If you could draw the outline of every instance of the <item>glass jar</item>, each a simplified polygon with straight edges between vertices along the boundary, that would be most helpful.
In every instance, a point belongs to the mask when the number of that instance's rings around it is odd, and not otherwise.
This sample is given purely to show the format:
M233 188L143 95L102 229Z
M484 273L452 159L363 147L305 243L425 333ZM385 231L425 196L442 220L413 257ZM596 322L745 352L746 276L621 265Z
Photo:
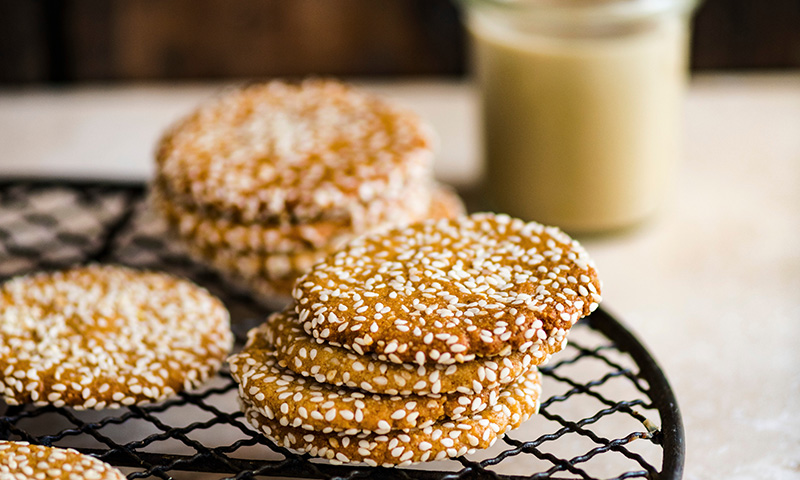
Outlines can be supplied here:
M696 4L695 0L464 0L465 20L473 40L474 63L481 95L487 190L492 208L522 218L559 226L572 233L597 232L627 227L648 217L660 207L670 186L679 151L683 95L686 81L690 16Z

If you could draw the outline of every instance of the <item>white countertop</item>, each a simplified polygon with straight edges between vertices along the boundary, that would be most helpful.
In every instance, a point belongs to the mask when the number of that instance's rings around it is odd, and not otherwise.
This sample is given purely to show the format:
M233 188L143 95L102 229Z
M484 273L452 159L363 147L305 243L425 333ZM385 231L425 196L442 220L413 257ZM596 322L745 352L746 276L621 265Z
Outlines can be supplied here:
M800 479L800 73L793 74L748 76L734 75L702 76L692 81L686 108L686 149L677 189L663 214L640 229L615 236L581 239L597 263L604 282L605 306L625 321L649 347L669 377L680 403L687 434L686 479ZM161 129L218 89L218 85L145 85L0 91L0 179L11 175L141 180L150 177L152 148ZM442 139L436 172L443 181L468 184L480 176L475 96L468 83L426 80L364 84L368 88L398 99L430 119Z

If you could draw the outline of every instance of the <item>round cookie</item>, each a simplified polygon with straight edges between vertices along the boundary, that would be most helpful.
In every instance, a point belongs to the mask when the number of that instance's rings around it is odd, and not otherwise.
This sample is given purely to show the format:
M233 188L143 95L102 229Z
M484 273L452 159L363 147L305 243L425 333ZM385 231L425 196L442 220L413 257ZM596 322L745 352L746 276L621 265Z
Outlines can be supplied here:
M290 297L295 280L315 263L323 259L334 250L339 241L334 239L331 245L310 250L296 250L285 253L262 253L258 251L239 251L223 245L215 246L203 246L206 242L197 242L195 238L184 238L183 245L195 260L210 266L232 284L255 295L262 302L272 307L281 303L275 303L275 296ZM431 218L449 218L463 213L463 205L460 199L455 193L444 187L438 187L434 196L436 200L431 206ZM386 226L374 228L389 228ZM348 240L356 235L350 235Z
M241 251L234 248L220 246L212 247L203 247L199 244L192 242L185 242L189 253L197 259L212 266L218 271L225 272L235 277L247 279L261 278L279 283L282 281L290 283L314 264L322 260L328 255L336 250L339 245L339 241L334 241L330 244L321 246L315 249L299 249L284 253L264 253L256 251ZM431 210L432 218L452 218L463 213L463 206L457 196L446 189L442 189L437 192L437 200ZM375 226L377 230L389 227L385 224L383 227ZM348 239L357 236L353 234ZM291 286L287 291L291 292Z
M178 204L167 199L155 184L151 190L150 200L155 209L163 215L180 236L201 248L225 248L238 251L273 252L283 253L320 247L332 242L336 243L339 237L350 238L348 224L343 221L319 221L308 224L280 224L238 223L223 217L219 218L202 214L197 211Z
M462 199L456 191L452 188L443 184L437 184L432 194L430 208L429 207L427 218L432 219L449 219L465 215L466 213L466 208Z
M352 211L379 199L403 199L408 189L431 177L433 134L417 115L382 99L331 80L308 80L296 84L274 81L229 91L204 105L174 126L161 140L156 154L157 170L169 196L181 204L209 209L238 222L274 221L287 218L296 223L322 219L351 219Z
M126 478L119 470L100 460L72 449L34 445L24 442L0 441L0 479L7 480L45 479L52 480L72 480L81 479L104 480L122 480Z
M419 395L459 393L473 395L507 384L515 380L532 366L540 364L547 356L538 350L539 358L527 353L513 352L505 357L479 357L468 363L445 365L434 363L419 365L393 363L379 360L371 356L360 356L342 348L319 343L303 331L299 325L296 313L288 310L273 314L264 324L250 331L251 338L262 338L274 350L280 365L306 377L312 377L319 382L360 389L372 393L394 395Z
M217 271L221 278L231 286L250 296L270 311L278 311L283 309L292 302L291 292L296 279L295 275L284 279L268 279L255 277L249 278L244 278L229 272Z
M283 426L279 423L266 417L257 409L243 401L243 409L249 422L277 444L293 450L329 459L333 463L352 463L363 462L373 466L405 466L415 463L452 458L472 453L476 450L490 447L501 436L520 425L538 411L541 393L539 372L535 368L500 394L497 404L478 414L457 421L445 420L424 428L408 431L392 431L386 434L366 433L324 433Z
M91 265L58 272L41 273L13 278L0 286L0 370L2 374L2 396L11 405L27 403L100 409L162 400L180 391L198 386L219 369L232 344L228 312L219 300L197 285L165 273L140 271L120 266Z
M231 373L239 384L240 397L270 419L278 421L280 425L322 432L365 432L386 433L392 430L402 430L422 428L444 418L456 420L482 411L496 404L499 397L500 389L485 390L479 395L460 394L424 396L417 395L397 396L370 394L359 390L336 386L300 376L289 370L280 367L274 354L261 336L251 336L246 349L228 359Z
M449 220L431 220L358 238L317 264L297 281L293 294L299 319L306 331L321 341L353 350L361 355L372 353L396 363L451 363L472 361L476 356L507 355L514 351L534 353L543 349L556 352L564 346L567 332L578 319L594 310L600 300L600 283L593 263L580 245L558 229L490 213L481 213Z
M306 250L323 249L331 250L364 233L409 223L426 218L451 218L464 214L464 207L459 195L444 185L424 186L425 190L433 188L430 204L426 212L421 214L419 209L409 209L408 200L398 205L383 206L377 202L373 202L370 213L362 215L362 219L358 224L331 220L319 220L312 223L288 224L237 223L227 219L202 214L168 199L156 182L151 189L151 202L167 219L180 236L190 243L204 249L223 249L242 252L289 253ZM409 199L420 198L419 192L415 192Z
M245 279L258 278L277 281L286 280L291 283L314 264L320 261L335 250L331 247L317 250L309 250L286 253L241 252L222 248L201 248L185 241L185 246L190 255L196 260L208 265L220 272L224 272L232 276Z

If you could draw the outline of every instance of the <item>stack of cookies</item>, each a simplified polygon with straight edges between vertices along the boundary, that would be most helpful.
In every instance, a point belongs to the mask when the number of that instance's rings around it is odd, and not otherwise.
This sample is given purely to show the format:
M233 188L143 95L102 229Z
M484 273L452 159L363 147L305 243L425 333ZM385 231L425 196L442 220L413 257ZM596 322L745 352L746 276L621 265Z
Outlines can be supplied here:
M357 235L430 217L452 217L464 211L459 198L432 180L433 140L429 129L418 116L386 101L334 81L310 80L297 84L275 81L230 91L204 105L170 129L162 139L157 150L156 176L152 190L154 203L195 257L219 271L223 276L263 296L288 295L296 278L314 263Z
M492 445L494 441L538 411L541 381L536 367L564 347L570 326L596 308L601 298L596 269L581 246L558 229L494 214L475 214L454 219L430 220L355 239L299 277L292 294L296 303L250 332L245 350L229 359L232 373L240 385L241 404L249 421L277 444L336 462L391 466L455 457Z

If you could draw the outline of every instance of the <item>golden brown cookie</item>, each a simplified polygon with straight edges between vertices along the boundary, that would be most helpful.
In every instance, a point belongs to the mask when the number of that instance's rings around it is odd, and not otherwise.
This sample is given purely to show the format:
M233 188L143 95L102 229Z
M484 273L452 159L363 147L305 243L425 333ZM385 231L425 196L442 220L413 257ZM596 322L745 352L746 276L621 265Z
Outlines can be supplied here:
M0 441L0 480L26 480L31 479L64 480L122 480L126 478L119 470L104 462L91 456L80 453L76 450L38 445L32 445L26 442Z
M332 240L332 243L309 249L297 249L284 253L252 251L242 251L226 246L211 246L205 247L188 240L185 245L192 256L196 259L211 266L216 270L246 281L253 279L263 279L277 284L284 283L291 283L314 264L322 260L340 246L340 241ZM452 218L463 213L463 206L457 196L448 190L442 189L437 191L435 206L431 213L437 215L431 218ZM389 225L373 226L377 231L388 229ZM347 236L347 240L354 238L356 234ZM290 287L286 292L292 291Z
M221 278L231 286L248 295L271 311L278 311L283 309L292 302L291 292L296 279L294 276L283 279L268 279L255 277L251 278L244 278L228 272L218 272Z
M282 305L291 301L291 292L297 278L314 264L326 257L326 251L302 251L284 254L261 254L257 252L233 252L223 249L203 249L184 241L184 248L194 260L211 268L227 282L249 294L272 310L280 310Z
M303 273L310 269L313 264L320 261L336 249L330 248L322 248L318 250L300 250L288 253L237 252L224 248L199 248L193 244L185 242L185 246L190 255L196 260L210 266L217 271L245 280L256 278L267 280L285 281L290 284Z
M382 361L372 356L360 356L342 348L319 343L301 329L295 312L289 310L273 314L264 324L250 331L251 342L261 339L273 349L280 365L306 377L312 377L319 382L360 389L367 392L392 395L419 395L459 393L473 395L505 385L515 380L533 365L539 365L546 357L541 351L539 358L527 353L514 352L505 357L479 357L468 363L446 365L435 363L419 365L406 363L400 364Z
M151 190L151 203L168 221L172 227L186 242L204 250L222 249L230 251L268 253L272 254L324 249L332 250L361 234L401 225L428 218L451 218L464 214L464 206L459 196L451 189L442 185L429 186L425 184L410 194L409 198L419 197L420 191L434 188L428 211L421 215L417 209L408 209L408 200L399 203L395 199L388 206L374 201L369 211L358 216L363 218L360 224L331 220L319 220L311 223L287 224L240 223L222 217L215 217L209 211L205 214L177 203L166 197L156 183Z
M564 346L567 332L576 321L596 308L600 299L600 283L593 263L580 245L558 229L497 214L481 213L449 220L428 221L358 238L317 264L297 281L293 294L299 319L306 331L318 340L350 349L361 355L371 353L395 363L463 363L480 356L507 355L515 351L527 353L558 351Z
M466 213L466 208L462 199L456 191L452 188L443 184L438 184L432 193L430 208L428 212L427 217L431 219L449 219L465 215Z
M323 218L351 220L354 213L378 199L403 199L409 188L430 178L432 163L432 132L418 116L385 100L330 80L308 80L297 84L275 81L230 91L200 107L176 125L162 138L157 153L157 173L170 197L184 205L209 209L238 222L258 222L291 219L290 223L303 223ZM420 202L425 212L429 201Z
M168 221L172 228L187 242L205 249L223 249L242 252L277 253L288 253L340 246L356 236L368 232L414 222L426 218L449 218L463 213L463 206L459 197L452 191L442 186L436 186L433 194L429 193L430 186L423 184L408 193L408 200L371 203L365 211L353 216L361 219L358 224L342 220L319 220L308 223L242 223L184 206L166 196L156 182L151 189L151 203ZM426 209L420 210L413 200L421 198L430 203Z
M224 217L216 217L204 214L170 200L154 185L151 189L150 202L168 221L171 227L183 238L200 248L224 248L237 251L246 251L280 253L311 249L324 246L330 243L337 243L337 239L343 236L349 240L349 225L346 221L325 220L304 224L281 224L239 223Z
M287 426L321 432L364 432L387 433L392 430L422 428L444 418L456 420L482 411L496 404L499 398L500 388L488 389L477 395L456 394L427 396L415 395L404 396L371 394L357 389L336 386L300 376L289 370L280 367L274 353L266 343L263 336L254 335L241 353L234 355L228 360L231 373L239 384L240 397L268 418Z
M393 430L385 434L336 432L326 433L310 431L283 425L266 417L256 408L243 401L245 416L251 424L277 444L296 451L309 453L313 456L327 458L333 463L354 463L363 462L373 466L403 466L415 463L456 457L489 447L501 436L520 425L538 411L541 393L539 372L534 368L523 377L501 392L496 405L470 417L455 421L445 419L425 428L406 431Z
M2 393L6 402L12 404L28 403L100 409L162 400L180 391L198 386L219 369L232 344L228 312L219 300L197 285L165 273L140 271L120 266L91 265L68 270L17 277L0 286L0 370L2 377Z
M185 237L179 232L183 239L183 245L195 260L211 267L228 281L272 304L275 296L290 297L295 280L315 263L322 260L342 242L354 238L355 234L341 235L330 240L331 244L309 249L296 249L284 253L259 250L239 250L224 243L217 245L209 245L210 238ZM452 217L463 213L463 205L459 197L453 192L443 187L438 187L430 214L434 218ZM374 230L387 229L389 225L373 226ZM406 218L406 214L394 217L395 221ZM316 227L312 224L307 226L313 230ZM179 227L173 224L173 229Z

